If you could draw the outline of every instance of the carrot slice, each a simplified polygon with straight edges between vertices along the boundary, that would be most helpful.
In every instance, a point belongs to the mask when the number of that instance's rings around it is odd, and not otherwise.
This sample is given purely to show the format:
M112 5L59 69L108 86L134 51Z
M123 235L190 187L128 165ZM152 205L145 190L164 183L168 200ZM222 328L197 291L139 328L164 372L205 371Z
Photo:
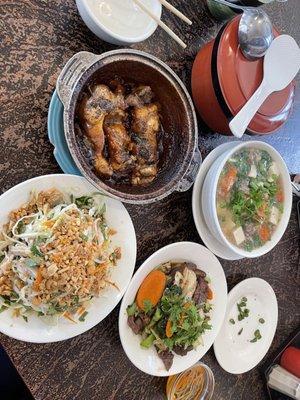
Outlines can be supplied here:
M283 190L282 192L281 188L276 194L276 200L279 202L283 202L284 200Z
M270 231L267 225L264 224L263 226L262 224L259 230L259 236L261 240L265 242L269 240L270 238Z
M258 216L262 218L265 218L267 205L265 204L267 203L263 203L258 209L257 212Z
M234 166L230 166L227 172L223 178L221 178L222 180L221 179L220 185L221 193L226 194L229 192L235 182L237 175L237 170Z
M138 306L141 310L145 310L145 301L150 301L152 306L152 307L156 306L161 298L165 288L166 284L166 275L162 271L158 270L153 270L155 271L150 272L144 280L141 285L137 293L136 302Z
M210 287L208 287L207 295L207 299L210 300L214 299L213 298L213 293Z
M166 326L166 334L167 338L171 338L173 333L172 332L172 325L171 320L168 320Z

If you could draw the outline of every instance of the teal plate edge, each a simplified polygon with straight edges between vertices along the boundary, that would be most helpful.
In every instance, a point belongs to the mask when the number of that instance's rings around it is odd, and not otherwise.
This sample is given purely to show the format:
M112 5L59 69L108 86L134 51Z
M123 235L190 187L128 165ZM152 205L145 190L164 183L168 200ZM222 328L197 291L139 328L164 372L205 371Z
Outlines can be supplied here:
M54 147L53 153L56 160L63 172L67 174L82 175L75 163L71 155L66 141L64 132L63 111L63 105L60 100L56 91L56 89L53 93L50 103L48 112L47 127L49 140Z

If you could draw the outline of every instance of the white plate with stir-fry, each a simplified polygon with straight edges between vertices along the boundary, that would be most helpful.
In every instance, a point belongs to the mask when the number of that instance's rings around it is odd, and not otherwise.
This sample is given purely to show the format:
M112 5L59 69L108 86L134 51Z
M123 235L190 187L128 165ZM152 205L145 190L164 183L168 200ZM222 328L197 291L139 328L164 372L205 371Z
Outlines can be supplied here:
M134 228L130 216L121 202L102 196L82 177L61 174L41 176L24 182L5 192L0 198L1 217L0 222L0 331L16 339L32 342L52 342L67 339L82 333L91 328L104 319L113 309L121 299L130 281L134 269L136 257L136 240Z

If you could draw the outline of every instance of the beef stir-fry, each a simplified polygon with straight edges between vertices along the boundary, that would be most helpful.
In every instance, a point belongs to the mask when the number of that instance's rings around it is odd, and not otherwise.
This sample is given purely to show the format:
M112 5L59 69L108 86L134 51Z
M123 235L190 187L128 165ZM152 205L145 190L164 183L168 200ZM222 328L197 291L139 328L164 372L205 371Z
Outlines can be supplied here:
M209 284L209 280L205 272L197 268L195 264L184 262L180 263L172 262L167 262L151 272L141 284L134 302L127 308L128 324L134 333L141 335L142 339L140 343L141 347L148 349L153 345L168 371L172 367L174 354L183 356L203 343L202 336L206 330L211 329L210 320L210 311L212 307L210 301L213 297Z
M103 178L111 178L120 179L124 183L128 182L133 185L144 185L153 181L158 172L158 133L161 126L158 103L154 101L154 94L150 86L123 85L119 82L114 81L110 87L103 84L95 84L90 90L89 95L85 94L79 106L79 121L84 133L89 140L94 151L94 166L97 173Z

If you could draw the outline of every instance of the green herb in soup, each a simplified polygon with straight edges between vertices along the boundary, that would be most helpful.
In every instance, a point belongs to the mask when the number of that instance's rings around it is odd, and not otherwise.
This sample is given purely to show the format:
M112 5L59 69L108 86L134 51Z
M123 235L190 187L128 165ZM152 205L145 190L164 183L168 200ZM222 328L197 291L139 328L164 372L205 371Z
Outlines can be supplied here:
M249 252L260 247L270 240L280 220L283 210L284 200L281 177L279 172L279 168L267 151L254 148L247 148L237 152L226 163L220 175L217 187L217 209L218 219L222 230L227 239L233 244Z

